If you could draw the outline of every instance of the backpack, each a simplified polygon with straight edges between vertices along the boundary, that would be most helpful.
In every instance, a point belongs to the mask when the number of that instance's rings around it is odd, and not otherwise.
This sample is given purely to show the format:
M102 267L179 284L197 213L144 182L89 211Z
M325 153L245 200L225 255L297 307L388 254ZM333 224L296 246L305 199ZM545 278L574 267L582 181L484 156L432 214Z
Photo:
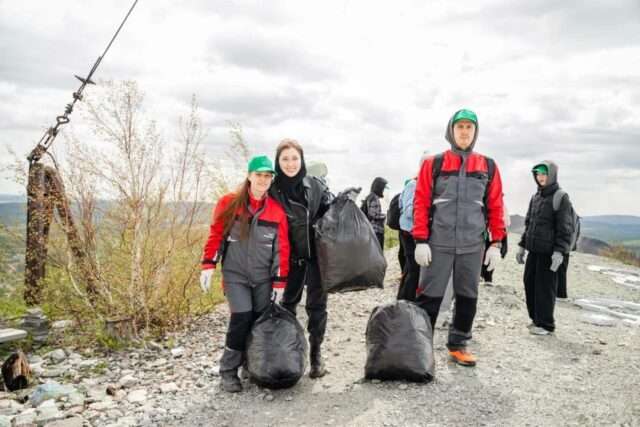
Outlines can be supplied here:
M571 243L570 247L570 251L577 251L577 245L580 235L580 218L575 211L572 204L570 206L573 225L573 231ZM553 195L552 206L553 204L553 211L556 212L559 210L562 200L566 194L568 196L567 192L559 188Z
M400 221L401 211L399 203L400 199L401 193L397 193L391 200L389 207L387 211L387 224L391 229L396 230L400 230Z
M371 196L371 193L368 195L362 200L360 208L367 218L368 219L369 219L368 210L368 203Z

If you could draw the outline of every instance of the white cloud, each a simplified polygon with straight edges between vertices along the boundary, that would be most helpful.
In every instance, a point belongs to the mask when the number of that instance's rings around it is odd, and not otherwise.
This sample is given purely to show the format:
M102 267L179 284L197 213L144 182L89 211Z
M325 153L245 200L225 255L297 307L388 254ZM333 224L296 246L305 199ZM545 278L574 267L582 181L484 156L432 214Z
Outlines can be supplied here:
M279 139L293 136L305 145L307 159L326 161L335 191L353 184L368 188L374 176L386 176L394 193L412 175L422 152L448 149L443 134L449 115L461 107L474 108L480 117L480 137L476 149L495 158L501 170L510 211L523 213L534 187L529 170L536 161L550 157L560 164L560 183L569 191L581 214L619 213L640 214L633 191L640 183L640 151L635 147L640 136L640 32L636 31L640 6L635 0L582 2L479 0L467 6L444 1L405 1L393 2L195 1L178 4L168 0L140 2L96 74L101 79L135 79L147 94L147 111L169 129L195 93L201 105L205 124L211 128L209 144L218 145L227 137L227 122L241 122L254 151L272 154ZM129 0L72 2L0 2L0 97L0 143L26 153L62 110L78 85L72 74L86 74L130 6ZM17 189L2 181L0 193ZM74 124L80 125L81 116L73 115Z

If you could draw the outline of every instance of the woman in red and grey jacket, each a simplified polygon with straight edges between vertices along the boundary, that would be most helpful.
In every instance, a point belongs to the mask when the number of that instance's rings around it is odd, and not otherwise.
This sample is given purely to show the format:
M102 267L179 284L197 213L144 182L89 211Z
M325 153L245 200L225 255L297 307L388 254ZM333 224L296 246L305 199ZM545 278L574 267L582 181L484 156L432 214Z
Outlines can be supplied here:
M227 194L220 199L215 207L209 237L205 245L202 263L201 286L205 293L209 290L213 273L219 260L222 264L222 274L224 290L231 314L226 337L225 349L220 362L221 383L224 390L230 392L238 392L242 390L238 369L243 363L245 345L253 323L269 305L272 294L278 303L283 295L289 268L289 248L287 216L281 205L267 194L275 173L271 160L266 156L256 156L249 162L247 179L236 192Z

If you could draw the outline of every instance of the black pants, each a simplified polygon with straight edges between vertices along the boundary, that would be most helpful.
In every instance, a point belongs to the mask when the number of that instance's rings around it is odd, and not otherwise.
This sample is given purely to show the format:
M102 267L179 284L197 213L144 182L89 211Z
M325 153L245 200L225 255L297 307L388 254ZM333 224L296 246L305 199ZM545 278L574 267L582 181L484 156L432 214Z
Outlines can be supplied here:
M398 300L404 299L410 301L415 301L416 297L416 292L418 285L420 273L420 268L415 259L415 242L410 232L400 231L400 237L401 245L404 250L404 267L402 273L402 277L397 296Z
M529 252L526 261L524 272L524 281L526 300L529 317L535 325L543 328L549 331L554 331L555 327L554 316L555 298L556 300L558 281L558 273L550 271L551 259L551 254L541 254Z
M564 255L563 263L559 267L557 271L558 279L558 287L557 298L568 298L567 289L567 273L569 261L569 254Z
M297 304L301 302L304 285L307 287L305 308L308 316L307 330L310 336L310 342L320 344L323 340L326 331L327 315L327 293L323 291L317 259L303 260L301 262L291 261L287 284L281 305L296 315Z
M401 271L404 272L405 260L405 253L404 246L402 240L402 230L398 231L399 246L398 255L398 259Z
M375 233L380 245L381 248L384 252L384 232L380 233L377 232Z

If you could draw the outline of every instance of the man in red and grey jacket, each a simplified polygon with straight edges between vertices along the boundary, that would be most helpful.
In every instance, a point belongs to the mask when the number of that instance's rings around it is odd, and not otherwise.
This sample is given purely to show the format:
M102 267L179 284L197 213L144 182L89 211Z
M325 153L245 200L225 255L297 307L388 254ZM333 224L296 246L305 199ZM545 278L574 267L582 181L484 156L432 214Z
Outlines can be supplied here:
M453 271L453 287L456 301L454 319L450 326L447 346L452 360L464 366L475 366L476 359L465 347L470 337L477 304L479 277L484 255L484 262L491 271L500 259L500 243L506 233L503 217L503 194L500 174L493 160L473 151L478 135L478 119L474 112L462 109L456 112L448 122L445 139L451 144L451 149L425 160L419 173L414 199L414 224L412 233L416 243L415 256L416 262L422 266L416 302L429 314L432 326L434 326L450 275ZM488 231L492 245L485 251L484 242Z

